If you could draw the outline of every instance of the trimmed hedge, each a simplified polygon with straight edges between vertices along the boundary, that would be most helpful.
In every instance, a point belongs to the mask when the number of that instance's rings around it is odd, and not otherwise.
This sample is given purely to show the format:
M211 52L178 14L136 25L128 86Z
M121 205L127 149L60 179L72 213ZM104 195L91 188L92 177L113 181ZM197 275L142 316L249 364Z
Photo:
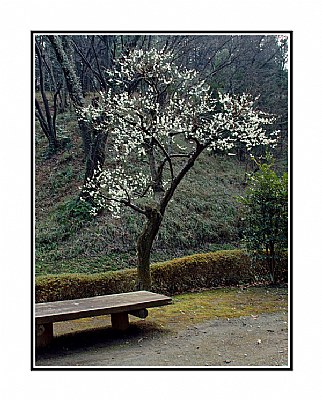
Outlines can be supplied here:
M86 274L78 274L80 273L69 274L49 275L36 277L35 286L35 296L36 302L46 302L91 297L101 295L135 291L136 270L128 269L130 270L114 271L104 273Z
M250 260L245 252L238 250L227 250L204 254L198 254L152 265L151 272L153 285L152 290L156 292L171 295L207 288L212 288L220 286L236 285L242 283L251 283L256 280L265 280L267 273L262 264L252 268ZM35 292L36 302L45 302L88 297L125 292L135 291L136 269L126 269L126 270L92 274L71 274L49 275L36 277L35 286ZM287 282L287 256L280 264L280 281Z

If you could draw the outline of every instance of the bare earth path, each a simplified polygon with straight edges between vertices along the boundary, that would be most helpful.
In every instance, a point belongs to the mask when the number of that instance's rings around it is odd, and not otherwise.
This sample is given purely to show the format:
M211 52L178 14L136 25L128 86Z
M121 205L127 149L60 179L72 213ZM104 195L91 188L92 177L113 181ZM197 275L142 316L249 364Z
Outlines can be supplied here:
M115 367L180 367L184 366L223 367L243 366L248 367L288 367L288 319L286 311L272 314L261 314L257 316L242 317L230 319L213 319L196 325L192 325L178 331L156 329L145 320L132 326L126 334L117 334L110 328L99 328L93 331L64 336L57 339L53 347L37 355L36 362L36 367Z

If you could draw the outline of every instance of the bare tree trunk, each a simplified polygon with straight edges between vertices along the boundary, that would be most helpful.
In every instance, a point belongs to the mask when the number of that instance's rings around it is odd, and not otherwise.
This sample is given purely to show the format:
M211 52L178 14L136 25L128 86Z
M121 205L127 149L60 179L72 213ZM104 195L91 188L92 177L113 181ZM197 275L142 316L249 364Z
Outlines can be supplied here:
M159 230L163 217L160 212L156 209L151 209L147 214L147 220L143 229L142 233L139 237L137 243L138 268L137 269L137 290L151 290L152 280L151 282L150 263L150 256L153 243L156 236Z
M275 248L274 243L273 241L269 241L269 267L271 278L273 284L276 284L276 263Z
M43 101L45 105L46 111L46 117L43 113L40 105L36 98L35 100L36 112L36 116L44 133L47 138L48 142L48 155L55 154L59 147L59 142L57 138L55 125L57 109L56 105L56 101L54 101L54 113L53 118L50 113L48 105L48 101L45 95L43 95Z
M89 124L82 120L78 120L78 124L81 132L86 163L85 170L84 182L93 177L93 173L98 169L98 166L103 166L105 159L105 148L107 137L107 133L95 133ZM58 61L62 68L71 100L76 110L85 106L85 101L80 81L76 74L76 69L66 51L61 37L57 36L47 35L48 39L52 45ZM66 36L65 45L69 48L67 49L70 53L71 49L68 40L70 39Z
M57 101L57 97L60 91L60 87L56 89L54 96L53 113L52 116L51 112L48 99L46 94L45 87L44 70L43 66L44 62L42 51L38 43L36 41L35 47L38 60L39 72L39 81L40 89L44 111L44 113L41 106L37 99L35 99L35 104L36 108L35 113L38 120L43 131L47 138L48 142L48 155L52 155L57 151L59 147L59 143L57 138L56 127Z
M166 191L161 199L160 198L161 193L158 184L159 174L152 170L151 175L155 175L154 190L156 197L158 200L158 207L146 209L145 213L147 220L142 233L139 237L137 243L138 268L137 285L138 290L150 290L151 288L150 259L151 249L156 236L158 234L166 208L176 189L184 177L193 166L195 161L205 148L206 147L197 143L195 151L188 159L185 165L173 180L170 188ZM154 165L154 160L150 160L150 167Z
M72 63L65 50L63 44L61 37L59 36L48 35L47 37L51 44L55 52L57 60L61 67L65 78L68 90L71 100L73 104L76 109L84 107L85 103L80 82L76 74L75 67ZM85 156L89 154L90 149L91 137L90 131L84 122L80 121L79 124L83 141Z

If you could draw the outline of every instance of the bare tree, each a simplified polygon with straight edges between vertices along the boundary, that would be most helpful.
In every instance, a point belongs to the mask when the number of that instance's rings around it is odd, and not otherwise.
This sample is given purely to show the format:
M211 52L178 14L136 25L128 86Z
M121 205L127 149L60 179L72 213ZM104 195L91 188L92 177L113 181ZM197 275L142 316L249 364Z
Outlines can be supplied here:
M35 114L46 137L48 141L48 155L55 153L59 147L59 142L57 136L56 126L57 106L57 98L60 92L61 86L57 87L54 94L53 101L53 111L51 112L48 99L46 93L45 89L44 68L43 43L35 41L35 47L38 64L39 72L39 85L42 101L42 107L39 101L35 97L35 104L36 110Z
M77 112L85 106L85 99L80 80L76 73L76 69L75 64L71 55L72 51L72 46L70 37L66 36L48 35L47 37L51 44L56 54L57 60L61 67L65 78L69 94L74 107ZM91 126L85 120L78 119L78 124L82 139L86 165L84 178L84 182L93 177L94 171L98 169L98 165L104 165L105 159L105 148L107 136L107 132L101 132L93 131Z

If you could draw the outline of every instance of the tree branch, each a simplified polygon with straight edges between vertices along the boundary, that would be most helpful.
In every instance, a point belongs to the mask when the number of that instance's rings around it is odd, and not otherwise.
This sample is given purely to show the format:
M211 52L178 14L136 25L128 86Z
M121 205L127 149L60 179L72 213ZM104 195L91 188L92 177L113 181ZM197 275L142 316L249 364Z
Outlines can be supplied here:
M172 162L170 157L167 152L157 138L153 137L153 141L161 150L165 156L165 158L167 161L169 165L171 176L171 180L172 182L174 178L174 174ZM162 163L158 168L158 175L162 174L163 168L165 164L166 163Z
M131 202L130 200L110 198L100 193L100 196L104 198L105 200L110 201L114 201L118 203L122 204L132 209L137 212L146 216L148 215L148 213L147 211L132 203Z
M82 51L79 47L78 45L72 37L73 48L74 47L77 53L78 53L82 60L91 71L96 78L102 83L103 82L103 87L107 88L106 87L105 82L102 81L102 77L100 73L99 73L93 68L91 63L88 61L87 57ZM89 51L88 52L89 54Z
M206 147L207 146L201 145L197 140L197 144L195 152L190 156L185 165L178 174L172 182L172 183L170 187L167 191L161 202L160 207L160 211L162 215L164 214L165 210L175 191L177 187L188 172L193 166L195 161Z

